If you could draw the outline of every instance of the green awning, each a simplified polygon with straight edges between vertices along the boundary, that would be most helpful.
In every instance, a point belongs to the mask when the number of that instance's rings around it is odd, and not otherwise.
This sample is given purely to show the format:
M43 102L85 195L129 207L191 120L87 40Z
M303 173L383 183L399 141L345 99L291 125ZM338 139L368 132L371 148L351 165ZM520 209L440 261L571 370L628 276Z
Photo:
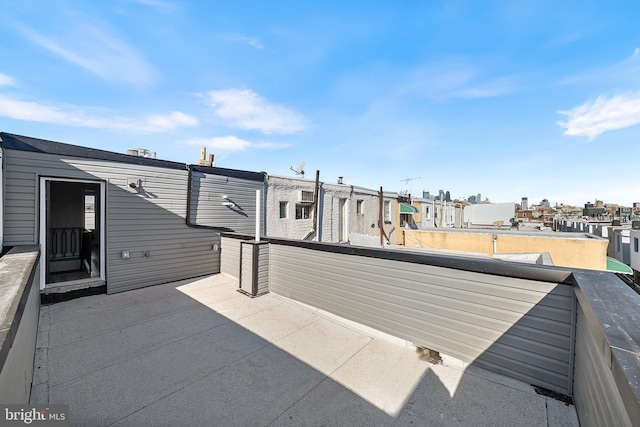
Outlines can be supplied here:
M623 263L613 258L609 257L607 257L607 261L606 265L607 271L612 272L622 273L629 274L633 274L633 270L630 267Z
M404 203L400 203L400 213L403 214L414 214L419 212L419 210L415 207L411 205Z

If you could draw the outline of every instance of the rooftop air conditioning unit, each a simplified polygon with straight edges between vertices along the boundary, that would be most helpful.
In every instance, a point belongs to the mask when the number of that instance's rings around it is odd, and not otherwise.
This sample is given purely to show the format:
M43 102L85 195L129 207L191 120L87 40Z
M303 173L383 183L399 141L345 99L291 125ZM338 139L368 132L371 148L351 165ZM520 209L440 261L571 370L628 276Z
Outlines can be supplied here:
M299 190L298 193L298 203L314 203L314 193L313 191Z

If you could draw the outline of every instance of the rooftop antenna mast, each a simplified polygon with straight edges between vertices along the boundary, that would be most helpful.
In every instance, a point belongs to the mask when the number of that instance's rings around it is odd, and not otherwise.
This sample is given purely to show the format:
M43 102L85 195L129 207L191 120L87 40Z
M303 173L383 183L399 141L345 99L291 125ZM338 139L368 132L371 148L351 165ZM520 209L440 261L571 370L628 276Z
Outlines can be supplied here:
M298 166L299 167L295 169L292 167L289 168L297 174L295 175L302 175L303 178L304 176L304 169L305 163L304 161Z
M411 181L419 179L421 179L421 177L414 177L410 178L406 178L400 181L403 182L409 186L409 194L411 194L412 193L411 188Z

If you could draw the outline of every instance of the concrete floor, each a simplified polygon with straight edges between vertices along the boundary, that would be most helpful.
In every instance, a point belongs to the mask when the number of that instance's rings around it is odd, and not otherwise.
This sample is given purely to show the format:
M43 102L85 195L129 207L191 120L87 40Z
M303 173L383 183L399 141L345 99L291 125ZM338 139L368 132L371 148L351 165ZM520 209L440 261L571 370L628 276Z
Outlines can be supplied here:
M31 399L34 404L62 403L70 405L72 425L85 426L265 426L370 425L569 426L578 424L574 407L536 393L531 386L444 356L443 364L434 365L420 359L414 348L322 313L272 293L252 299L237 292L237 280L221 274L200 279L157 286L118 294L93 296L41 307L35 370Z

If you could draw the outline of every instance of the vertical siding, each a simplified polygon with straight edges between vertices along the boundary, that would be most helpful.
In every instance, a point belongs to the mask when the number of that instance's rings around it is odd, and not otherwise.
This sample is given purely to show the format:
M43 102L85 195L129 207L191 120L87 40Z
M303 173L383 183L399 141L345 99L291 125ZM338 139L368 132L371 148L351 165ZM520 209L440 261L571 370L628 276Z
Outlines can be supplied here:
M249 293L253 293L253 285L254 271L253 254L254 250L257 250L255 246L246 242L241 242L241 257L240 288L244 291Z
M221 242L221 272L229 275L235 278L239 278L240 258L240 246L241 240L227 237L222 237Z
M241 264L240 281L240 288L244 291L252 295L256 295L268 292L269 288L269 244L266 242L242 241L240 244Z
M398 261L320 251L271 243L270 252L271 271L270 284L272 291L412 342L444 353L564 394L570 394L571 351L574 297L571 286L538 281L503 277Z
M603 353L603 349L608 348L607 340L599 326L591 329L582 307L578 303L577 317L575 359L574 390L574 399L581 426L632 426L631 422L619 391Z
M39 176L89 180L106 182L106 267L108 292L115 292L219 272L219 255L210 248L221 241L218 233L212 230L189 228L185 224L188 171L181 170L117 163L92 159L82 159L6 149L6 185L8 190L5 194L5 245L31 244L38 243L38 210ZM141 185L138 189L131 189L126 181L129 176L141 180ZM130 251L131 259L121 260L121 251ZM144 257L144 251L149 251L150 257Z
M259 252L258 256L257 275L258 286L257 287L257 291L259 294L269 291L269 259L270 261L269 253L270 245L265 243L261 243L263 244L258 244L256 248Z
M263 182L210 174L194 171L192 179L191 221L199 225L221 227L225 227L239 233L255 234L256 203L255 198L257 189L261 191L261 199L264 199ZM225 202L229 203L233 202L235 206L223 206ZM261 224L261 233L265 230ZM223 198L226 194L227 198Z

